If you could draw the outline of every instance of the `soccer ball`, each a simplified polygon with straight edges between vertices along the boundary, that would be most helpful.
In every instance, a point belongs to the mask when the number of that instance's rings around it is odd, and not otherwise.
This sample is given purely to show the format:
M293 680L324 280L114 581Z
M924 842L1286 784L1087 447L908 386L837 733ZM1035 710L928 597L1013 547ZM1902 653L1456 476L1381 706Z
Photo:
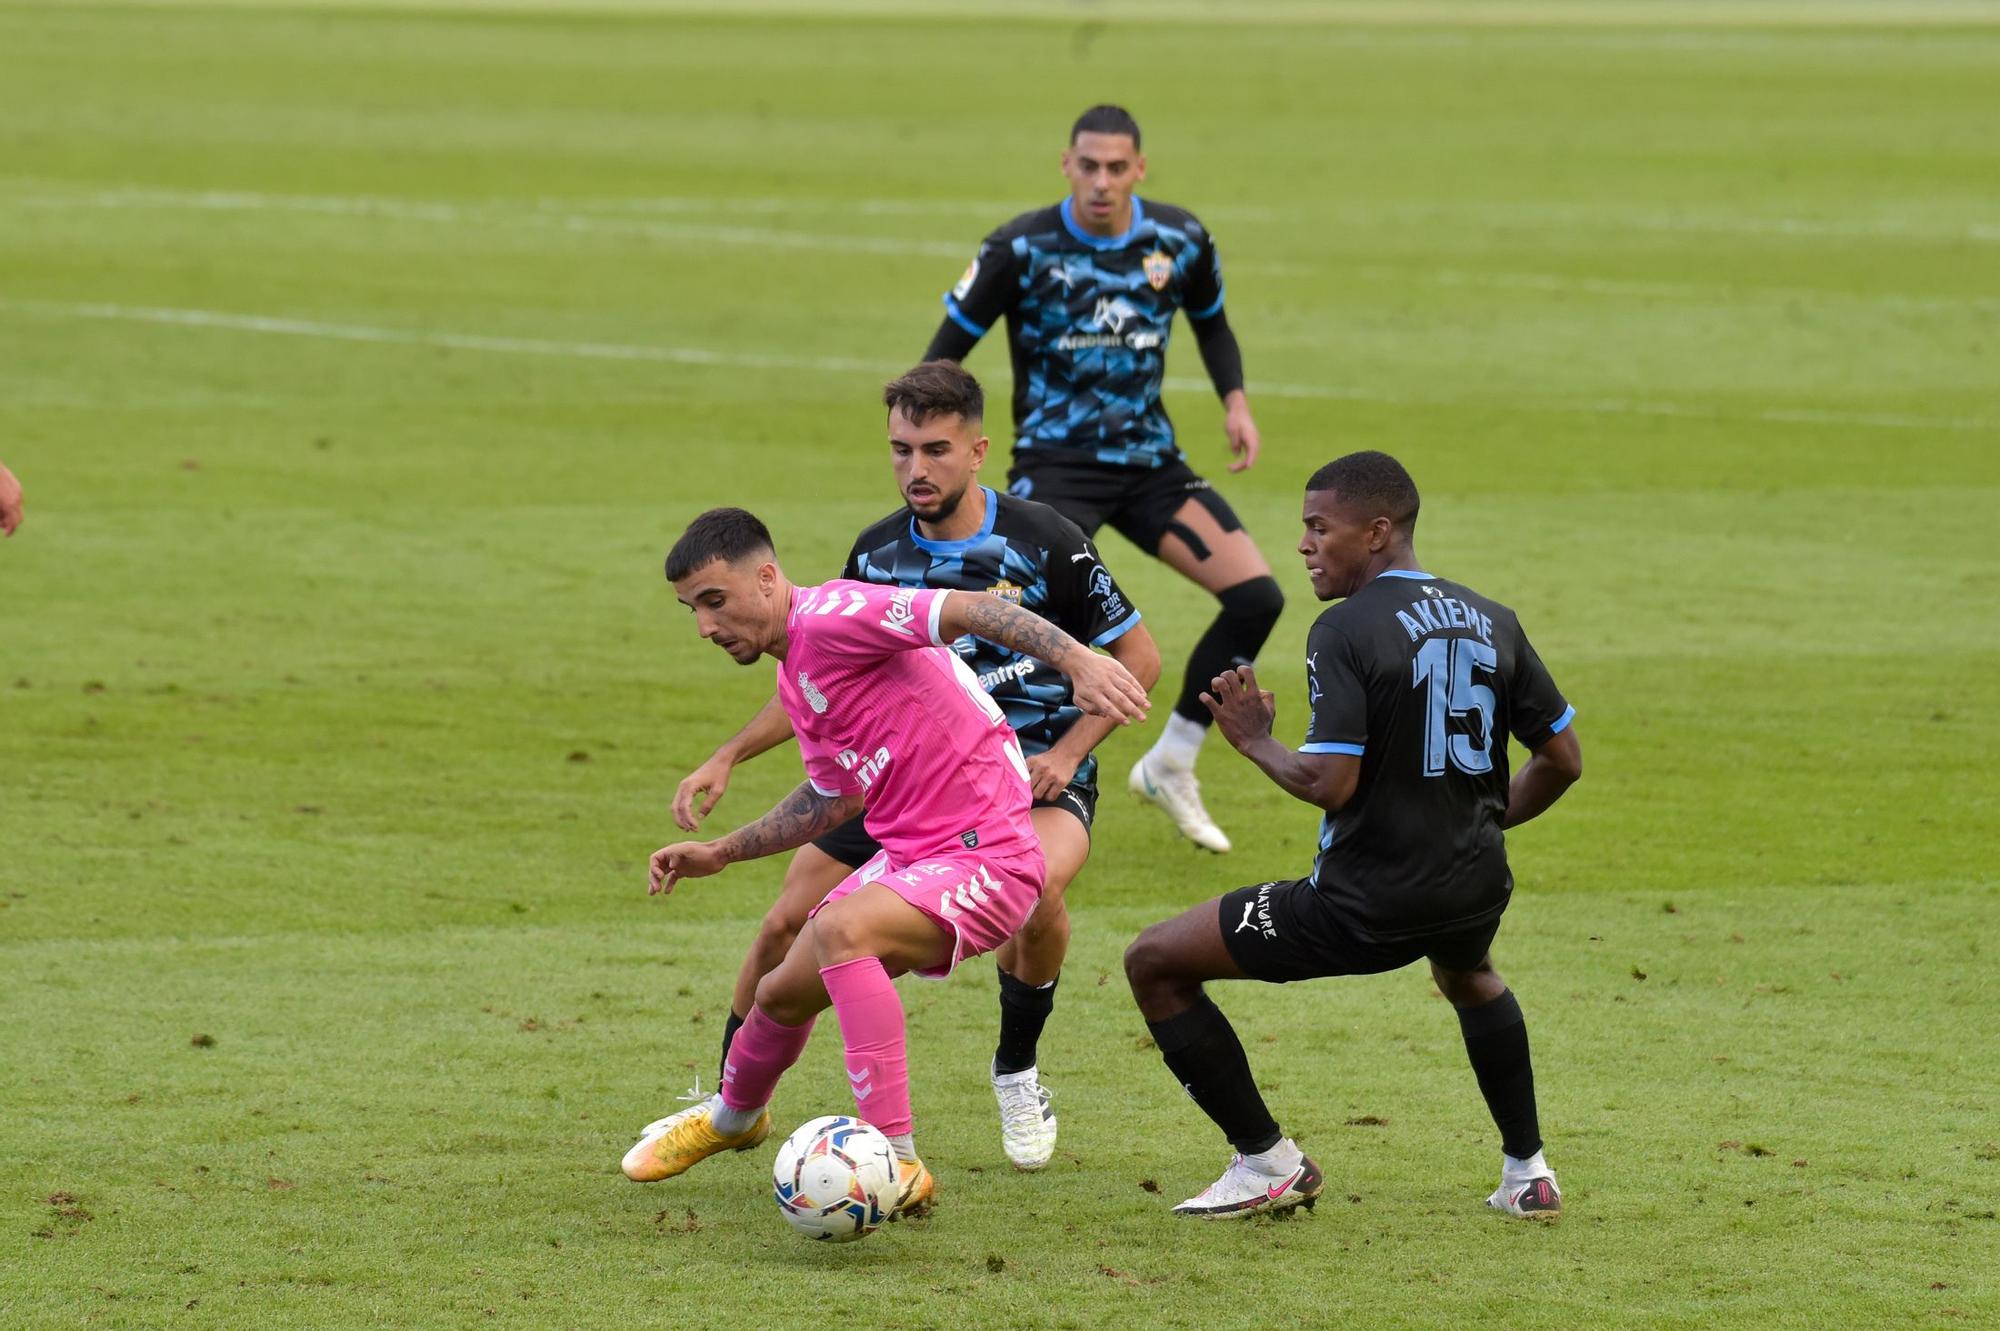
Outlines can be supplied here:
M887 1138L875 1127L852 1117L832 1115L812 1119L793 1132L778 1150L773 1169L774 1194L781 1212L790 1225L805 1237L834 1242L853 1241L873 1231L891 1216L900 1183L894 1150Z

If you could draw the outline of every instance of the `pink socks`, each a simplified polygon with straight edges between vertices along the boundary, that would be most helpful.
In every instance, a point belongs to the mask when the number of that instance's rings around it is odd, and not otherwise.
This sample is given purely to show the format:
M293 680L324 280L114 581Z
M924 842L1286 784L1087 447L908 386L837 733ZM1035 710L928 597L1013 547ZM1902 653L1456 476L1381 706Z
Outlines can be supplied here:
M912 1132L903 1004L878 958L864 957L820 970L839 1020L845 1045L847 1073L859 1116L892 1137ZM757 1111L769 1102L779 1078L800 1057L812 1029L812 1020L794 1028L779 1024L755 1006L729 1046L720 1098L732 1114Z
M847 1073L859 1116L890 1137L912 1132L903 1006L890 978L878 958L865 957L821 969L820 973L837 1014L844 1039ZM734 1048L740 1049L750 1028L747 1023ZM731 1096L725 1081L725 1101Z
M731 1043L725 1063L721 1095L724 1105L733 1110L759 1110L769 1102L778 1079L799 1059L814 1025L813 1019L793 1028L781 1025L770 1018L755 1005Z

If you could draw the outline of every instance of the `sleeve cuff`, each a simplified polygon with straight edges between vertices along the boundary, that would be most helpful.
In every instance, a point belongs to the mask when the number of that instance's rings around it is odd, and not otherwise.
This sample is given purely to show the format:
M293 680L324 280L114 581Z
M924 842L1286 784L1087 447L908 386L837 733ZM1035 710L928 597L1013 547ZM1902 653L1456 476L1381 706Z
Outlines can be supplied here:
M1219 291L1217 297L1213 303L1205 309L1198 311L1188 311L1188 317L1192 320L1205 320L1213 317L1223 309L1224 303L1224 291Z
M949 319L975 338L983 338L989 330L979 325L965 316L951 295L947 293L943 299Z
M930 640L933 645L946 645L946 641L941 634L941 618L946 599L951 593L947 590L940 590L932 597L927 626Z
M1562 732L1571 724L1577 714L1573 705L1567 707L1560 717L1551 725L1548 732L1551 737Z
M809 778L808 783L815 792L824 798L839 798L843 792L836 790L830 790L820 786L818 782Z
M1106 630L1090 641L1093 647L1101 647L1121 637L1140 622L1142 616L1135 610L1124 620Z
M1321 743L1308 743L1301 745L1298 751L1302 753L1321 754L1341 754L1353 756L1362 756L1365 752L1365 746L1359 744L1328 742Z

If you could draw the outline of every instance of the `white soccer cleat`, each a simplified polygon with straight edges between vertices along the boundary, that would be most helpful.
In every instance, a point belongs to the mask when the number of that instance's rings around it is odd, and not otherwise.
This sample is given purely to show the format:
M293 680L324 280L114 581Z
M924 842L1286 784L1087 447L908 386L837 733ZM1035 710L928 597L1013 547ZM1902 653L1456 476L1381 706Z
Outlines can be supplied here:
M1503 1183L1487 1200L1488 1206L1517 1217L1538 1220L1553 1220L1559 1218L1562 1210L1561 1195L1552 1171L1529 1179Z
M1127 786L1135 794L1164 811L1176 824L1181 834L1202 848L1219 854L1231 851L1231 842L1208 814L1201 800L1198 782L1191 768L1179 768L1155 762L1149 752L1133 764Z
M1290 1148L1296 1163L1289 1168L1274 1172L1261 1165L1259 1158L1236 1154L1222 1176L1204 1192L1176 1206L1173 1214L1204 1219L1227 1219L1313 1206L1324 1185L1323 1174L1315 1162Z
M991 1075L992 1084L999 1105L1004 1150L1014 1168L1024 1171L1040 1170L1052 1157L1057 1138L1057 1119L1050 1105L1050 1091L1039 1084L1037 1068L1031 1067L1016 1073Z

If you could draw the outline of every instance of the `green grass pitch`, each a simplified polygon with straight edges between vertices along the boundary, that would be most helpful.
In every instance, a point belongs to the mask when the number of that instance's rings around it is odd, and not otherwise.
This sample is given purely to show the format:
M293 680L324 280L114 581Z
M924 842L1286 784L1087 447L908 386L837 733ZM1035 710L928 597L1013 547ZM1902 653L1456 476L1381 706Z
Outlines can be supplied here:
M1985 4L1354 3L719 6L0 4L0 454L26 481L29 521L0 557L0 1328L855 1326L1938 1327L2000 1325L2000 875L2000 134L2000 14ZM798 576L829 573L855 530L893 505L875 388L918 354L977 239L1012 212L1055 199L1067 120L1097 99L1126 101L1146 125L1151 194L1195 208L1219 234L1267 457L1225 485L1292 597L1264 667L1296 729L1310 594L1290 549L1302 477L1336 452L1377 445L1403 456L1424 488L1423 561L1514 605L1579 710L1587 777L1548 817L1509 838L1519 886L1496 951L1530 1018L1545 1126L1570 1213L1544 1229L1487 1212L1497 1148L1448 1011L1421 974L1221 992L1277 1113L1331 1175L1317 1212L1280 1223L1176 1224L1165 1208L1213 1179L1227 1150L1146 1047L1118 962L1136 929L1200 898L1305 866L1315 819L1219 746L1203 759L1210 802L1239 852L1203 858L1116 789L1145 732L1114 737L1096 855L1071 893L1077 937L1043 1055L1064 1128L1056 1163L1034 1178L1005 1167L984 1072L996 1011L990 967L906 984L921 1142L942 1186L935 1216L839 1249L797 1241L768 1199L769 1148L645 1189L616 1175L632 1134L713 1064L731 976L779 873L756 864L650 902L642 882L676 780L757 703L768 678L699 643L658 571L679 524L716 501L762 509ZM1105 549L1178 667L1207 602L1112 537ZM1170 400L1195 465L1222 476L1220 416L1183 332ZM847 1105L829 1022L776 1102L780 1128ZM717 823L750 817L798 779L786 753L742 769ZM997 337L971 365L1005 391Z

